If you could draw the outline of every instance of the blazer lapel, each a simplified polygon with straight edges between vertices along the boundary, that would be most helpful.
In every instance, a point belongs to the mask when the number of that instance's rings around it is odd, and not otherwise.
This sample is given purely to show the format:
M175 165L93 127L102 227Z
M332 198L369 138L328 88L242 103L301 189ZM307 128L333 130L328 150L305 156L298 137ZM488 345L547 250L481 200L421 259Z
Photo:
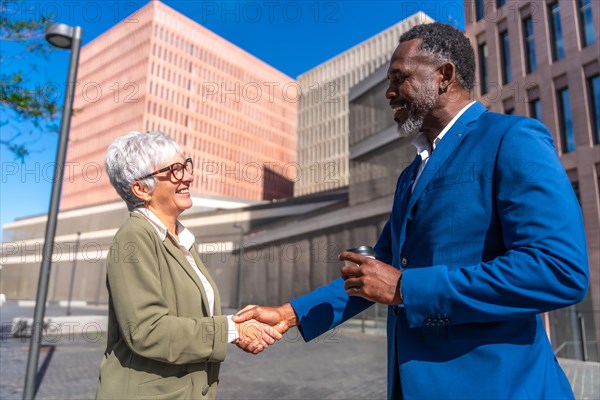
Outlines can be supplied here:
M221 315L221 310L220 297L218 289L214 281L203 263L197 250L197 246L195 244L190 251L195 260L197 265L201 272L206 278L213 289L214 295L214 315Z
M167 250L177 261L184 270L197 286L201 294L203 311L206 316L211 315L210 311L208 307L208 298L199 277L185 257L182 252L173 242L168 236L164 241ZM205 272L201 268L201 272L206 276Z
M486 109L481 103L477 102L464 112L464 113L454 124L439 143L435 150L430 157L420 177L410 198L408 206L406 210L408 214L431 180L438 172L465 137L469 134L472 129L472 125Z

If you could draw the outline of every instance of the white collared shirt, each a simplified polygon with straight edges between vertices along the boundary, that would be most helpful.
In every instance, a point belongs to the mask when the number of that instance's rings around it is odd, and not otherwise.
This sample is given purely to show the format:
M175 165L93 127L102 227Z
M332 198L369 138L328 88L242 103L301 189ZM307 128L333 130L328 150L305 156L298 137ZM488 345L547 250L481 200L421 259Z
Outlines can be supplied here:
M466 110L475 103L475 100L461 109L454 117L444 128L431 144L424 133L422 133L411 142L416 149L418 154L421 156L421 162L414 182L411 190L414 191L415 186L423 171L432 153L445 135Z
M203 287L208 301L210 316L214 316L214 306L215 294L212 286L206 277L201 271L195 261L190 251L195 242L195 237L191 231L177 220L176 227L178 238L171 234L161 220L150 210L144 207L137 207L134 211L144 216L152 225L156 230L161 240L164 241L168 235L179 248L199 278ZM227 315L228 327L228 342L232 342L239 337L235 324L232 320L231 315Z

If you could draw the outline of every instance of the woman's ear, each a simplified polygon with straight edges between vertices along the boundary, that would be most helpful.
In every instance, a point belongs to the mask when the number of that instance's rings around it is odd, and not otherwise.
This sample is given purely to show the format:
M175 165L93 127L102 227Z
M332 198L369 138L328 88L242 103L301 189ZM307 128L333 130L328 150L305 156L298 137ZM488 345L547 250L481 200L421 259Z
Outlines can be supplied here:
M147 187L139 181L135 181L131 186L132 193L137 197L145 202L149 202L150 198L151 197Z

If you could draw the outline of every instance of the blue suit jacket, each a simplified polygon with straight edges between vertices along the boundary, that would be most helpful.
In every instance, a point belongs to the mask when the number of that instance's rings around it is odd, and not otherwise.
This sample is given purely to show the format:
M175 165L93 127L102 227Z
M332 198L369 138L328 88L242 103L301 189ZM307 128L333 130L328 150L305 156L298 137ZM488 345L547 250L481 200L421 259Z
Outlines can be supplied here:
M571 386L556 361L538 313L578 303L586 293L588 276L586 246L581 211L569 181L556 153L550 133L538 120L491 113L478 102L467 109L439 143L412 192L411 187L420 157L405 169L398 180L392 213L376 245L377 258L403 270L404 305L389 307L387 328L388 340L388 398L527 399L572 398ZM291 302L299 318L301 331L305 340L310 340L362 311L373 304L361 298L347 296L341 278Z

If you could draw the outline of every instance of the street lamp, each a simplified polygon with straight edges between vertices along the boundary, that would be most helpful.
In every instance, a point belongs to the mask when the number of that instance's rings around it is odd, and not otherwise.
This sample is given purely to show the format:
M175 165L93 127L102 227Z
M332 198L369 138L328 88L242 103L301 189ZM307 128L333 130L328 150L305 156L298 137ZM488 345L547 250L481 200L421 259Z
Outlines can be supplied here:
M240 253L239 251L238 271L237 294L238 306L238 310L241 309L242 303L242 283L243 285L242 279L243 257L243 238L245 233L245 229L242 224L234 223L233 227L240 229L240 240L239 245Z
M78 251L80 243L80 238L81 232L77 232L77 238L74 251L73 263L72 265L70 282L68 299L67 312L66 311L67 316L71 316L71 306L72 298L75 276L77 261Z
M37 373L41 340L51 266L52 251L54 247L54 243L61 192L73 104L75 86L82 34L82 28L78 26L74 27L63 24L50 24L46 31L46 40L55 47L71 49L70 60L62 114L59 141L52 187L51 196L45 235L45 241L42 250L42 259L35 305L31 339L28 358L23 396L24 400L34 399L36 390L35 386Z

